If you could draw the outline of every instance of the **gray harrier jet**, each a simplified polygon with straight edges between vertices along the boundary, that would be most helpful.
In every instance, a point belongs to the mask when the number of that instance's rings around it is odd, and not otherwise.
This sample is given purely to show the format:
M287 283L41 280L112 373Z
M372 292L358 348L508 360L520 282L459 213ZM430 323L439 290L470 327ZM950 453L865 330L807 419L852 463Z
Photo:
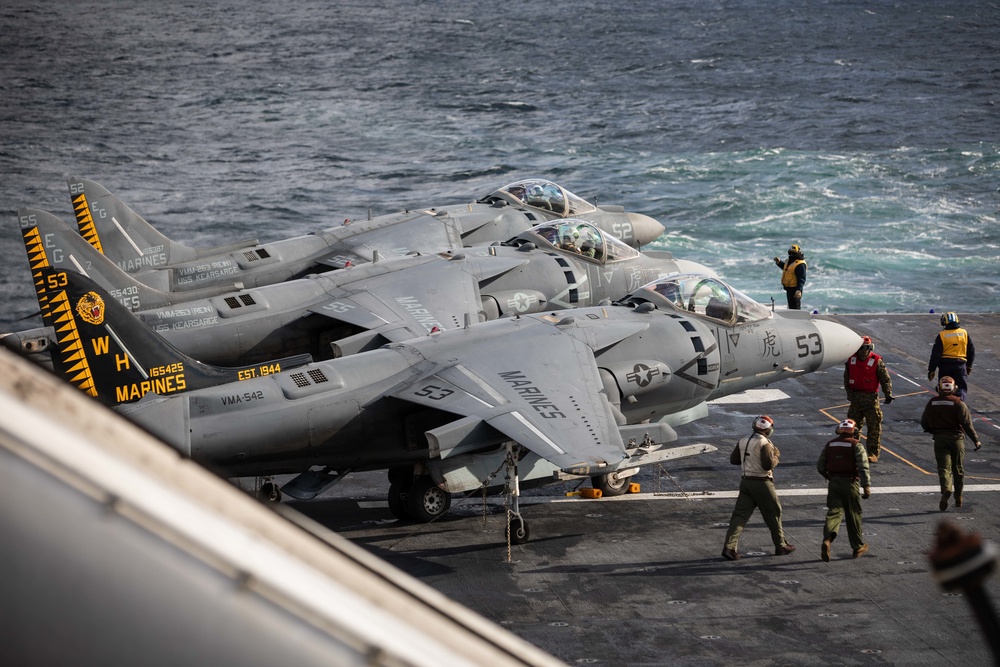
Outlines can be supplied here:
M620 492L636 467L678 456L674 426L707 416L708 400L843 363L860 345L860 336L845 327L800 313L776 314L711 276L683 274L648 283L615 305L506 318L393 343L375 350L289 369L273 363L235 372L194 361L158 336L84 275L42 267L34 273L43 320L56 329L59 341L53 356L56 373L189 456L227 476L301 473L283 489L296 497L310 497L353 470L390 469L389 503L394 512L427 522L449 509L451 493L494 488L500 471L511 481L504 489L514 498L509 536L514 542L527 540L528 529L517 509L517 491L523 484L544 484L571 476L587 476L610 493Z
M659 252L643 254L587 222L570 218L539 225L506 242L443 253L395 258L256 288L223 293L165 292L143 285L89 245L79 234L49 212L21 208L18 218L32 271L45 266L85 273L161 335L188 355L208 363L231 364L259 362L294 353L310 353L316 359L340 356L427 334L435 329L458 328L468 319L473 323L511 315L594 305L619 298L661 276L678 273L712 273L707 267ZM50 328L11 333L0 339L5 346L25 353L48 350L52 340Z
M296 278L320 270L408 254L446 251L508 239L543 221L573 217L586 220L636 247L652 242L665 230L661 224L648 216L627 212L620 206L597 207L550 181L532 178L505 186L472 203L399 212L350 222L302 236L261 244L255 239L212 248L193 248L167 238L101 185L86 179L70 176L68 183L80 233L87 241L139 281L167 292L212 287L228 291L234 282L246 287L257 287Z

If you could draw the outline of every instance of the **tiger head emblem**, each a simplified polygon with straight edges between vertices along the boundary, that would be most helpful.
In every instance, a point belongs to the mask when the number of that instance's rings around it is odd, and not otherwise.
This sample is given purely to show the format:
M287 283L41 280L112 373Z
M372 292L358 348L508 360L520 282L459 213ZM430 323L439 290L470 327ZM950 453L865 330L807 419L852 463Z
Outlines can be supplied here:
M103 323L105 306L103 299L96 292L87 292L78 302L76 309L81 318L86 322L92 325L99 325Z

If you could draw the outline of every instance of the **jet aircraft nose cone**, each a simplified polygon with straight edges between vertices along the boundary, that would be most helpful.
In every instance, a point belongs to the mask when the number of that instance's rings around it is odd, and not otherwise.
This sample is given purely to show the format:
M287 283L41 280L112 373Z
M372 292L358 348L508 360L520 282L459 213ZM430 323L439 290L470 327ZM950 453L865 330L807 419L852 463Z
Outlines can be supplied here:
M856 353L861 344L862 339L860 335L843 325L825 320L814 319L812 322L821 336L824 350L823 368L846 362L852 355Z
M656 240L665 230L665 226L653 218L639 213L627 212L626 214L632 224L633 230L633 235L639 245L646 245Z

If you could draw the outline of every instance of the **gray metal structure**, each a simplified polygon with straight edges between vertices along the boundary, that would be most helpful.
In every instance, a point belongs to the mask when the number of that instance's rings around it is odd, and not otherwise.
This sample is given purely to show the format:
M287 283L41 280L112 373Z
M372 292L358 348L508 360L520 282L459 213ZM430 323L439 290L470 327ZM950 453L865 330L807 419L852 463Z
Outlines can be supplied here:
M169 239L101 185L88 179L69 177L68 184L80 233L88 242L142 282L165 292L215 287L228 291L235 282L244 287L258 287L299 277L318 270L414 253L441 252L508 239L543 221L572 217L585 219L636 247L654 241L665 229L659 222L642 214L627 212L620 206L595 206L550 181L530 179L509 184L472 203L399 212L353 221L305 235L261 244L255 239L213 248L194 248Z
M502 319L391 344L375 350L287 370L270 363L240 372L235 383L221 370L189 358L146 327L85 276L44 267L35 273L43 319L57 330L60 342L53 355L56 372L187 455L229 476L302 473L284 489L297 497L311 497L352 470L390 469L389 503L401 514L430 521L448 509L451 493L503 486L516 502L518 484L545 484L568 475L592 477L601 490L617 494L639 466L697 452L672 450L677 437L673 427L708 415L706 401L842 363L860 346L860 337L845 327L800 313L776 314L711 276L683 274L647 284L616 305ZM527 526L518 520L511 528L513 540L527 540Z
M308 353L318 360L370 349L440 330L462 327L466 320L477 322L508 316L593 305L620 298L656 278L678 273L712 273L707 267L660 252L643 254L588 222L571 218L538 225L505 242L442 253L402 257L354 266L257 288L222 293L164 292L143 284L114 264L55 216L42 210L22 209L17 213L32 272L44 266L84 273L180 350L201 361L224 365L260 362L291 354ZM49 328L16 332L1 339L7 347L26 353L49 350L53 339Z

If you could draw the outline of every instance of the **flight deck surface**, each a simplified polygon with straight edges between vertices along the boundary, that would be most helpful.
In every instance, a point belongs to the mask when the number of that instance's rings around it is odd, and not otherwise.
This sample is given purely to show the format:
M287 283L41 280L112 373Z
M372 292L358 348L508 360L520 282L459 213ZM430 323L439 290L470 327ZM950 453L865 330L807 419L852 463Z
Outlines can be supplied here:
M963 593L943 590L933 579L927 556L942 519L997 543L1000 533L1000 315L961 315L977 349L968 400L983 447L978 453L967 447L965 504L939 512L940 495L930 436L920 430L920 415L930 395L926 367L939 315L865 315L826 316L872 338L892 377L895 402L884 407L882 456L872 467L872 498L863 502L865 538L871 551L854 560L843 525L829 564L819 559L827 497L825 481L816 472L816 458L847 409L841 367L813 373L711 404L708 418L678 428L681 444L708 443L717 451L644 469L635 478L642 491L613 499L588 500L564 495L578 487L576 482L527 491L521 509L530 526L530 542L508 548L504 540L506 515L497 497L454 498L452 510L436 523L412 524L394 520L384 499L388 484L383 473L353 474L315 501L286 503L569 664L648 665L955 665L988 664L993 657ZM730 451L758 414L771 414L777 425L772 438L783 454L775 473L787 539L798 551L778 558L759 512L751 519L740 541L741 560L731 563L720 556L739 481L739 470L728 462ZM1000 581L992 574L984 586L993 603L1000 603Z

